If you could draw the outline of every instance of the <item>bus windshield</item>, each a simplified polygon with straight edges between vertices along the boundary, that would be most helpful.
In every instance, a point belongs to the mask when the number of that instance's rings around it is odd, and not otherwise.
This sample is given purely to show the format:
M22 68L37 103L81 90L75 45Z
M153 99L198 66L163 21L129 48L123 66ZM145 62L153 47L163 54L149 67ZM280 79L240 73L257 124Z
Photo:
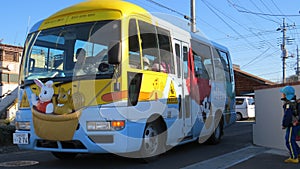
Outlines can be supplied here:
M121 31L119 19L114 21L104 21L84 23L70 25L57 27L43 30L29 34L26 43L24 56L22 63L21 81L31 80L37 78L57 78L55 77L64 78L82 76L90 76L102 78L106 75L112 75L114 70L113 65L109 65L107 53L109 44L113 42L120 41Z

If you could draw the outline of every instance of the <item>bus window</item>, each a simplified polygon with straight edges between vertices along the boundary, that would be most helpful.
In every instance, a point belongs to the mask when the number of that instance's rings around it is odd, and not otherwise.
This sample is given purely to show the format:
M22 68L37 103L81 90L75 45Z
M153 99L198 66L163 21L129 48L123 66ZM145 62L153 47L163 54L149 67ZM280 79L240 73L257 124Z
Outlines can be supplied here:
M216 81L225 81L226 79L225 75L226 71L225 68L226 70L226 65L222 64L223 60L218 51L216 50L218 49L213 48L214 65L215 69L215 75L216 75L215 77Z
M152 66L156 63L159 62L158 39L157 41L156 29L154 25L139 20L139 27L141 39L142 52L143 60L146 61L142 64L148 64L148 67L144 66L147 70L151 68L152 70Z
M137 69L141 68L140 48L138 34L136 21L135 19L131 19L129 25L129 66L132 68L137 68Z
M184 70L183 71L185 80L188 76L188 49L185 45L183 48L183 62Z
M35 72L39 72L43 70L48 70L46 71L55 70L63 70L63 66L64 52L63 50L56 49L38 46L34 46L33 50L32 51L32 59L34 59L35 63Z
M194 63L195 75L197 78L208 79L209 79L209 76L207 71L203 63L201 56L197 55L197 53L193 52L194 59Z
M182 77L181 76L181 69L180 54L180 45L176 43L175 46L176 58L177 64L177 68L178 78Z
M75 52L80 48L81 48L85 49L87 58L87 62L88 61L90 60L91 62L94 61L108 62L107 53L108 47L105 45L80 40L76 40L75 45L74 51L74 55L73 60L76 61Z
M232 82L232 79L230 75L230 66L227 53L219 50L218 53L219 51L221 61L223 65L225 73L226 80L229 82Z
M209 46L198 42L193 40L192 41L192 47L195 53L197 53L198 56L201 56L202 60L202 61L207 72L209 76L209 79L214 79L213 65L212 60L211 51Z
M171 42L170 36L170 32L162 28L158 27L157 26L157 31L159 43L159 47L161 59L161 65L166 69L165 72L173 74L175 73L174 65L174 61L172 53L172 46L170 40Z

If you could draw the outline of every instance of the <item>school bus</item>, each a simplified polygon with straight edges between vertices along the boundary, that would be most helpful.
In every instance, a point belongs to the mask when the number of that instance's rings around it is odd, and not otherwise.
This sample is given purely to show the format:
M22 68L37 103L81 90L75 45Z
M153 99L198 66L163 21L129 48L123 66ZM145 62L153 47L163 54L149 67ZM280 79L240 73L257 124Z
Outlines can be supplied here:
M108 153L125 154L134 158L154 158L175 146L194 141L216 144L221 140L224 128L234 123L236 118L235 109L235 99L234 76L229 51L226 47L206 39L199 35L153 15L137 5L128 2L117 0L90 0L66 8L35 24L30 31L25 42L19 77L19 107L16 119L16 130L13 136L14 142L21 149L47 151L52 152L54 156L60 159L74 158L79 153Z

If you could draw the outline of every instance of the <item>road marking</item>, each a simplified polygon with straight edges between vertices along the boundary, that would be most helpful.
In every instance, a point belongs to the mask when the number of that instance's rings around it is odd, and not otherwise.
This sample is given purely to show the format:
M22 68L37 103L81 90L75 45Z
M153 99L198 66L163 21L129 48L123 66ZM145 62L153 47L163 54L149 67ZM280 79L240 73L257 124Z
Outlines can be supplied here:
M230 167L247 160L259 154L263 153L269 149L262 147L249 146L233 152L232 152L219 156L212 158L208 160L202 161L198 163L193 164L180 169L225 169Z
M24 160L26 161L12 161L0 163L0 167L16 167L29 166L36 165L40 163L37 161L28 161Z

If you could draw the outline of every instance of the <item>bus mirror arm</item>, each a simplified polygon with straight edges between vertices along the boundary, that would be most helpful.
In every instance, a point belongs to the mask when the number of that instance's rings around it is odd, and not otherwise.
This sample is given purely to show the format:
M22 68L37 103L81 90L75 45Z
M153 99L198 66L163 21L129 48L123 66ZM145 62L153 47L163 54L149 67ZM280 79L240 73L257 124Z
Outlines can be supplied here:
M114 66L114 70L115 74L114 72L115 80L116 80L114 84L114 91L120 91L120 82L118 80L119 75L120 77L119 73L118 69L119 71L119 65L115 65L117 66Z
M119 65L121 62L121 42L119 41L112 41L109 43L108 52L108 63L111 64Z

